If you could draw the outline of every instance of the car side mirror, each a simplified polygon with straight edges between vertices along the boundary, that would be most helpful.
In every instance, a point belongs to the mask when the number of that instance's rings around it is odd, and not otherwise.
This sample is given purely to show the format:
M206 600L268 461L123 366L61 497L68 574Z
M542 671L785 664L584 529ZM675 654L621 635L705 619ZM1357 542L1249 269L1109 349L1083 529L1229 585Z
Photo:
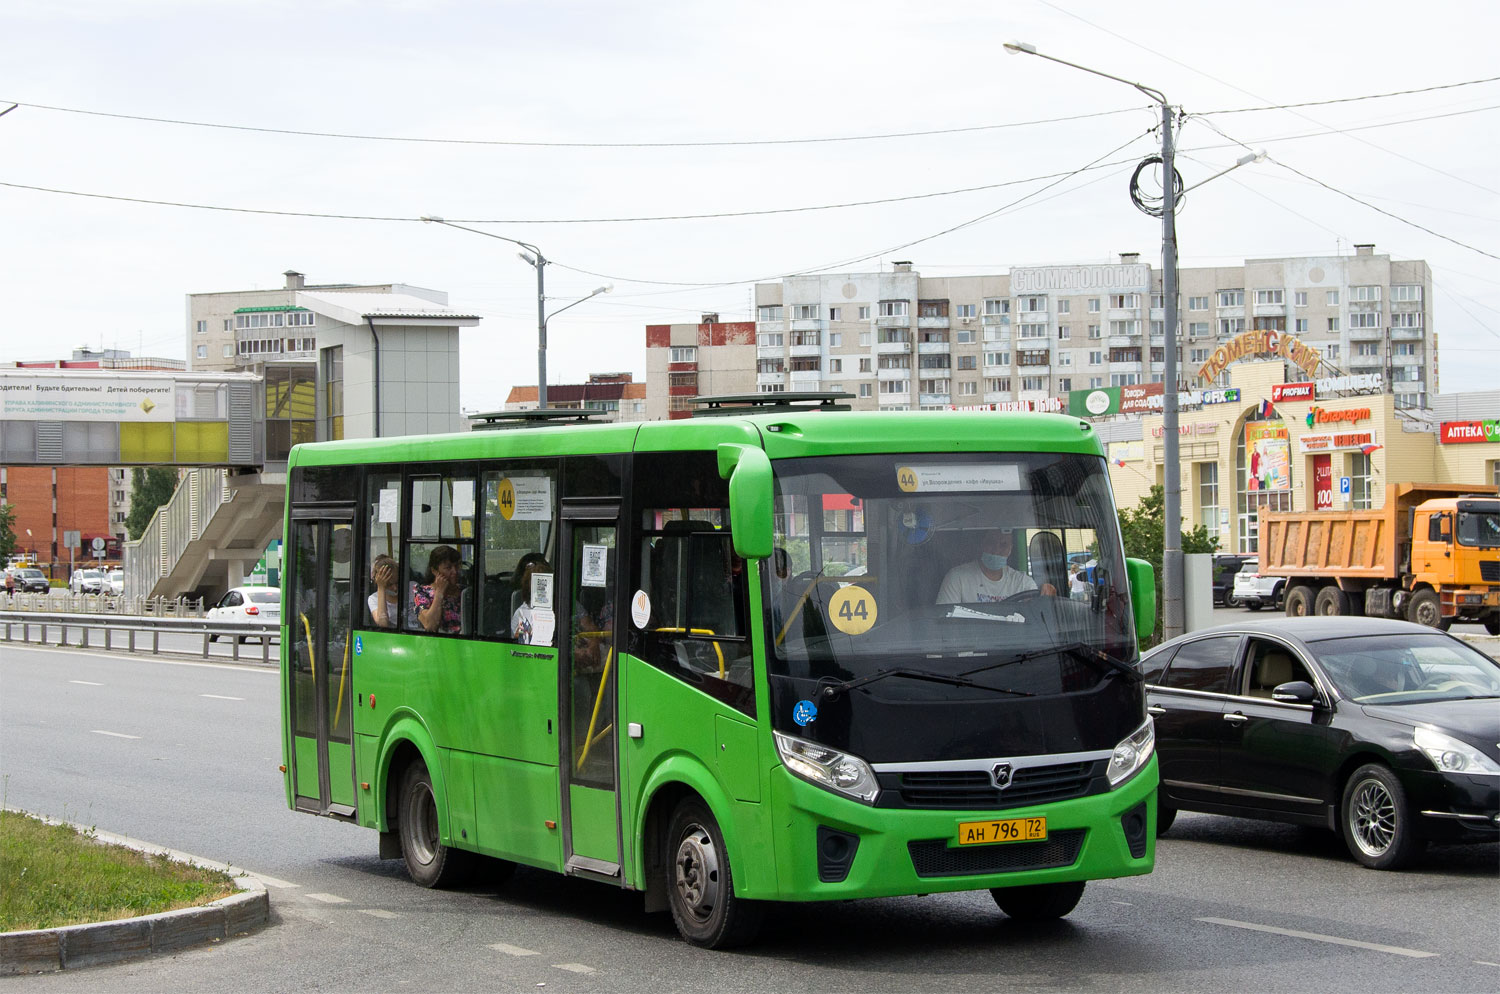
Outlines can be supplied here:
M1316 698L1316 690L1311 684L1305 681L1293 681L1277 685L1272 692L1272 699L1276 702L1302 704L1312 704Z
M1141 638L1148 637L1154 632L1157 612L1155 580L1154 568L1148 561L1134 558L1126 558L1126 573L1132 603L1136 633Z

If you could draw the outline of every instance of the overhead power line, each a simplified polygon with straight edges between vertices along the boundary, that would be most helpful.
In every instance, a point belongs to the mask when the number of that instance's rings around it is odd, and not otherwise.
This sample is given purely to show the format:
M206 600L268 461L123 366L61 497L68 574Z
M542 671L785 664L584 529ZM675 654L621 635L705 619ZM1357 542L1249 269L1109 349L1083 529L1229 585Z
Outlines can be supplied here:
M1418 94L1496 82L1500 82L1499 76L1418 88L1357 96L1291 103L1266 105L1194 112L1200 116L1206 116L1293 109L1306 107L1332 105Z
M672 148L769 146L873 141L990 131L1066 122L1131 113L1143 108L1136 107L1034 120L916 131L860 135L773 139L708 140L684 141L583 142L402 136L254 126L161 117L21 102L15 106L45 111L189 127L318 138L404 143L550 148Z

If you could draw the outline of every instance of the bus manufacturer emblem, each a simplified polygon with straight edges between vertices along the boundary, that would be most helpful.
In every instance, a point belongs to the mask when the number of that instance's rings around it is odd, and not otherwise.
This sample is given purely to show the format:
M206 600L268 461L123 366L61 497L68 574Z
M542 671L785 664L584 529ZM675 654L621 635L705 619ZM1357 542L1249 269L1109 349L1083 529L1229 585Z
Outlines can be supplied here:
M1012 766L1008 763L999 763L994 766L991 771L992 782L997 790L1003 790L1010 786L1012 779Z

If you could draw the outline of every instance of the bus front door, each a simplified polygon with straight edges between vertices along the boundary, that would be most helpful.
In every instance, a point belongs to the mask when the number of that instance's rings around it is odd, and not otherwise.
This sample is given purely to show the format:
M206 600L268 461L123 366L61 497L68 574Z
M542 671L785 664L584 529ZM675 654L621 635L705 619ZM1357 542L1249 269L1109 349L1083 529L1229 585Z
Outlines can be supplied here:
M285 672L290 684L287 696L288 719L292 727L291 768L296 809L341 818L355 817L355 775L352 745L353 654L351 612L355 584L350 572L353 533L351 508L349 517L302 518L294 511L289 547L291 557L283 613L286 623Z
M560 548L567 552L564 598L559 619L564 638L560 643L561 714L560 757L566 871L571 874L621 883L616 694L618 671L615 631L615 613L618 544L617 508L565 508L563 515Z

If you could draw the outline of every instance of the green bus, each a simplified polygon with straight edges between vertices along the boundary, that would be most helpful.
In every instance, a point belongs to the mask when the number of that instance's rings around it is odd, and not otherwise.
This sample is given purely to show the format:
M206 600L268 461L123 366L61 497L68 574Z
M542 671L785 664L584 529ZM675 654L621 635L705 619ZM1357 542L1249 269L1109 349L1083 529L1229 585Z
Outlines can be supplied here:
M1156 610L1150 564L1124 558L1102 446L1087 422L1055 415L952 412L858 413L785 403L767 408L718 408L719 416L634 424L574 424L297 445L289 456L282 647L284 775L288 806L376 829L382 858L403 858L411 878L429 888L457 881L478 854L507 871L519 863L642 892L647 911L669 909L686 941L713 948L751 940L766 904L987 889L1007 916L1054 919L1074 909L1088 880L1149 873L1154 863L1157 767L1138 663L1137 635L1149 634Z

